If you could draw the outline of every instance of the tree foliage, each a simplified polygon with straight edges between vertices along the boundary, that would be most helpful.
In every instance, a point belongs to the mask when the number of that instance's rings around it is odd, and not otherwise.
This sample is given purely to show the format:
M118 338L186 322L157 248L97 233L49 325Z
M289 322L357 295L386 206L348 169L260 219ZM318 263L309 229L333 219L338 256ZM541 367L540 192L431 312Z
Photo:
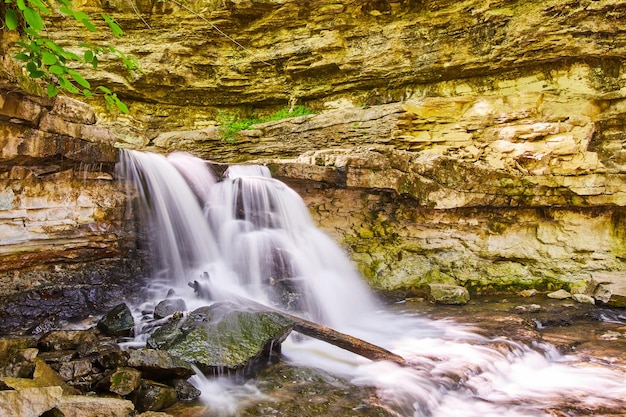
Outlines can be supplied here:
M21 49L13 58L21 62L27 74L31 79L43 81L46 86L47 95L52 98L62 91L91 97L96 93L102 93L109 107L116 108L124 113L128 113L128 108L118 97L116 93L103 86L93 87L76 68L82 65L91 65L94 69L98 68L101 56L108 54L118 58L132 75L141 70L137 61L111 45L94 45L85 42L77 45L82 51L78 53L64 48L45 35L45 23L42 15L58 13L73 20L75 24L87 31L98 32L97 28L89 15L81 11L74 10L72 0L5 0L3 5L5 30L18 31L22 36L16 43ZM123 31L115 20L110 15L100 14L115 38L121 36Z

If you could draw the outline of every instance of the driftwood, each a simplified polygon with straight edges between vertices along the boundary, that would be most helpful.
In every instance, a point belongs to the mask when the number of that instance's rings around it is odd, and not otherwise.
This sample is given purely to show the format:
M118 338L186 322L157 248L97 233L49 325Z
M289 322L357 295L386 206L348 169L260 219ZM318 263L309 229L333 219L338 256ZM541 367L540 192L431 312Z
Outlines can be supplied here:
M387 360L398 364L405 365L407 361L400 356L379 346L370 343L358 338L340 332L325 326L284 312L267 306L247 298L232 294L231 297L242 305L251 305L262 310L269 311L282 315L295 323L294 330L295 331L339 347L371 360L376 361ZM196 292L200 296L205 295L210 293L208 286L204 286L196 281L189 284Z
M285 315L295 322L294 331L295 331L331 344L359 355L371 360L376 361L385 360L394 362L398 364L405 365L406 363L405 359L379 346L370 343L358 338L342 333L328 327L291 315L278 311L278 313Z

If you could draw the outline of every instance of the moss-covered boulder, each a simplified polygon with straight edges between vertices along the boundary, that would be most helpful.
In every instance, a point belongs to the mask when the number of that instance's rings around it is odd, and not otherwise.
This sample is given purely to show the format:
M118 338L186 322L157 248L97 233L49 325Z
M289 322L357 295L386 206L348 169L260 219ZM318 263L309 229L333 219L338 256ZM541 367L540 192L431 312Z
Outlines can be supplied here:
M460 286L445 284L433 284L428 284L429 292L429 300L438 304L461 305L466 304L470 298L468 290L465 288Z
M171 322L155 331L148 341L148 346L157 349L164 349L173 355L195 365L205 373L214 373L242 370L269 356L273 352L279 352L281 344L295 326L292 321L279 313L259 310L225 302L197 309L178 322Z

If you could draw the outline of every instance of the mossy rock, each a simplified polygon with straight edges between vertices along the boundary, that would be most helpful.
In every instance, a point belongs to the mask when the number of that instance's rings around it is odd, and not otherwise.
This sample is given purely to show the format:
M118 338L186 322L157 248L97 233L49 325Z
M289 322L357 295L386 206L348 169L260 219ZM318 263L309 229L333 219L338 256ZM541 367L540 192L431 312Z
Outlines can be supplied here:
M258 310L230 303L217 303L210 306L197 309L179 322L163 326L153 333L147 342L150 347L166 350L173 355L189 363L193 364L206 373L216 373L242 370L256 363L259 359L268 357L272 351L279 352L281 344L291 331L294 325L293 321L281 314L276 312Z

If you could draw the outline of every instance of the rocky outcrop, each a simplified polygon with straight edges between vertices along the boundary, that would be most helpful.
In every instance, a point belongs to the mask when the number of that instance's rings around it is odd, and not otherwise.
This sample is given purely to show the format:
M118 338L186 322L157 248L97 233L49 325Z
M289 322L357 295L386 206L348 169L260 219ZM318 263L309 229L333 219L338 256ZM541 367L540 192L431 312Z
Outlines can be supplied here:
M113 146L115 139L110 131L97 124L94 110L83 103L64 97L51 100L28 96L14 91L2 90L0 94L0 149L0 293L2 304L0 333L20 325L27 327L42 325L44 316L61 320L87 316L92 312L119 302L122 294L129 291L118 284L135 270L125 257L134 246L132 224L127 218L125 190L114 180L114 167L117 160L117 151Z
M91 84L111 86L130 107L130 116L107 115L96 101L99 117L116 128L119 145L165 152L183 149L216 162L261 161L303 195L318 223L344 245L372 285L382 290L425 291L427 283L460 284L476 291L499 291L529 287L570 289L588 285L594 274L626 271L624 114L626 99L623 57L626 51L625 0L591 1L550 0L545 2L497 1L331 0L296 1L268 0L204 0L190 5L174 2L83 2L85 11L112 13L127 34L114 42L122 51L136 55L144 71L133 80L124 80L124 67L103 54L98 70L86 70ZM226 140L223 127L234 116L261 116L293 104L304 104L318 114L255 125ZM65 45L90 35L69 30L60 17L51 16L47 27L58 42ZM100 30L93 40L105 38Z

